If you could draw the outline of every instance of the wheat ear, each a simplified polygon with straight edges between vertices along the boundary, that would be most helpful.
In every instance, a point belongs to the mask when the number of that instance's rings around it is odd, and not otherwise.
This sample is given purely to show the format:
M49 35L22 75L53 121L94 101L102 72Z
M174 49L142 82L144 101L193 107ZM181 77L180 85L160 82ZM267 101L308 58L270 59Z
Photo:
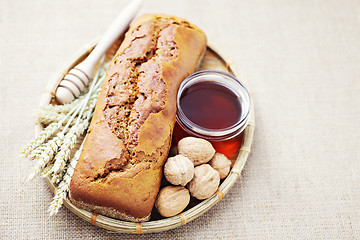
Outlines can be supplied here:
M51 105L51 104L44 106L40 107L39 109L45 112L49 112L66 114L70 112L72 110L78 105L80 104L86 95L86 93L79 96L79 97L75 99L71 102L63 105Z
M45 177L47 174L52 168L54 164L52 163L51 163L47 165L41 173L41 175Z
M38 147L50 138L59 128L60 127L58 123L52 123L43 130L36 139L32 140L23 150L21 153L25 155L25 157L28 157L31 151L32 151Z
M58 134L54 138L45 143L44 151L38 159L34 167L27 180L29 181L33 180L36 176L40 175L47 165L53 160L54 156L57 152L61 144L62 140L64 136L62 132Z
M71 116L77 112L80 106L73 109L69 112L67 114L61 121L52 123L45 128L39 135L39 136L32 141L23 149L21 153L26 157L28 157L31 152L40 146L56 133L60 128L64 122L66 122L69 117L70 117L70 119L67 123L69 126L72 121L74 119L69 116ZM65 127L65 131L66 129L68 127Z
M66 172L55 193L53 200L50 205L48 210L51 216L55 215L58 211L62 205L64 200L66 199L69 189L69 187L74 170L78 160L79 159L82 148L82 146L81 145L80 149L75 152L74 156L70 161L67 168Z
M38 123L45 124L45 125L50 124L54 122L59 122L67 115L63 113L52 112L50 111L39 110L34 113Z
M79 136L83 134L85 132L89 125L89 120L86 120L82 122L73 126L65 137L64 141L59 152L55 157L55 160L54 165L50 172L46 175L53 175L51 181L54 183L58 183L61 179L63 175L66 164L70 158L70 154L72 149L74 148Z

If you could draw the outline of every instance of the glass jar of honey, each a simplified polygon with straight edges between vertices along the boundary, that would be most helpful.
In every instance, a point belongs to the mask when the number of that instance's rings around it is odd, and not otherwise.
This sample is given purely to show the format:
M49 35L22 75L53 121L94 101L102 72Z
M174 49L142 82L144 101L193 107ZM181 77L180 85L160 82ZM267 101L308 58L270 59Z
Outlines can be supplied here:
M174 131L174 141L176 142L186 136L193 136L203 138L209 140L218 152L225 154L229 158L233 158L235 154L241 145L242 137L241 133L245 128L248 122L250 114L250 97L249 93L242 83L236 78L228 73L212 70L203 70L195 73L186 78L182 83L179 88L177 96L177 124Z

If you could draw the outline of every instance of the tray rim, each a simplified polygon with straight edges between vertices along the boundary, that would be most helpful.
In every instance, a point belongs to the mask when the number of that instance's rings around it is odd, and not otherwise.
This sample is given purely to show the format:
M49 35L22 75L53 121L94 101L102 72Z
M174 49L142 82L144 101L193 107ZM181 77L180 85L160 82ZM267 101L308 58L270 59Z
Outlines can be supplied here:
M250 153L255 129L255 116L253 98L250 90L246 82L242 77L237 68L233 60L222 53L213 44L208 42L207 49L215 53L224 64L230 73L239 79L246 87L250 93L251 101L250 115L249 122L244 131L244 140L234 164L229 174L219 187L219 190L210 197L202 201L198 204L187 210L175 216L159 220L150 221L139 223L125 221L95 214L77 207L70 202L68 198L64 200L64 206L77 216L90 223L99 227L116 232L127 233L151 233L169 230L183 225L199 217L210 209L223 198L232 187L240 176ZM64 66L53 75L42 95L39 106L47 106L55 95L55 91L60 82L70 69L86 58L98 42L98 39L87 44L73 55L64 65ZM50 181L49 177L44 177L46 183L54 193L57 189ZM37 123L35 126L35 135L38 135L43 128L42 125Z

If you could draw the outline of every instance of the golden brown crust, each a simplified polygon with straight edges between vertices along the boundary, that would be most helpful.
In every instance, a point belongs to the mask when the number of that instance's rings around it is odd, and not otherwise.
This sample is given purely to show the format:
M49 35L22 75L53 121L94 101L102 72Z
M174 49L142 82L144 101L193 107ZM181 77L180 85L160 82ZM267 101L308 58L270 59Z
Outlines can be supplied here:
M178 87L183 79L194 71L206 48L206 38L203 32L193 25L180 18L164 15L144 15L134 22L127 33L123 42L108 69L84 146L70 185L70 200L76 205L85 209L115 218L133 221L143 221L148 220L160 186L163 165L169 150L176 112L176 95Z

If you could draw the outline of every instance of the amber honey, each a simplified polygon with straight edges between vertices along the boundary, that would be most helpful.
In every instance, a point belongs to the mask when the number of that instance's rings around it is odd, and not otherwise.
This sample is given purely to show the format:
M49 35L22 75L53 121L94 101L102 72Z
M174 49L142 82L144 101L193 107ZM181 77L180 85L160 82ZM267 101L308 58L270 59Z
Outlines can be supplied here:
M241 117L241 105L239 101L239 97L230 89L226 86L217 82L211 81L205 81L196 83L183 90L180 99L180 104L184 113L191 122L201 127L213 130L219 130L229 128L236 124Z
M250 97L247 90L238 79L231 75L223 72L206 70L195 73L184 80L179 89L177 97L177 123L174 130L174 143L176 143L182 138L186 136L194 136L203 138L209 140L218 152L225 154L229 158L235 157L242 142L242 135L241 133L247 124L250 108Z

